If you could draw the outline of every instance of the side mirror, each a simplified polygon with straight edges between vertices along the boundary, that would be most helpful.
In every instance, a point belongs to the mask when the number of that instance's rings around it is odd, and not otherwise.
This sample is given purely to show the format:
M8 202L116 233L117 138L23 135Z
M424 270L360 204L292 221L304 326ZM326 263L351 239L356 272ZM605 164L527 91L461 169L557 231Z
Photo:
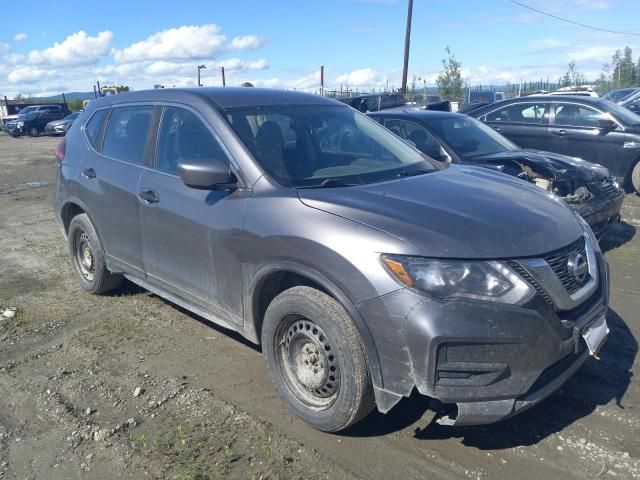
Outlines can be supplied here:
M216 159L201 160L185 160L179 163L177 167L177 172L184 184L191 188L208 190L221 189L229 189L236 188L237 184L237 178L231 171L227 163Z
M607 119L601 119L597 121L597 128L601 129L601 130L606 132L614 130L617 128L617 124L613 120Z

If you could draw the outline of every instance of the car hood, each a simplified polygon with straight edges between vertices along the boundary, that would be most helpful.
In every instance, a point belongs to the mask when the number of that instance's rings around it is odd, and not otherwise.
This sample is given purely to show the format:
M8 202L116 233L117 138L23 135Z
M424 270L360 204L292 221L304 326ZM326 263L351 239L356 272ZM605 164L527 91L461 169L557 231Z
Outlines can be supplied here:
M418 255L441 258L462 258L491 259L535 256L564 247L579 238L583 231L574 213L560 200L537 187L509 176L481 168L462 166L450 166L449 168L418 176L381 183L360 186L322 189L306 189L298 191L299 199L307 205L389 233L411 244Z
M524 149L522 150L506 151L488 155L473 158L474 161L488 161L492 163L497 163L508 160L517 162L528 166L535 172L545 176L550 175L557 180L565 180L571 177L577 179L587 182L600 179L608 178L610 174L609 170L605 167L600 165L588 162L578 158L555 153L531 149Z

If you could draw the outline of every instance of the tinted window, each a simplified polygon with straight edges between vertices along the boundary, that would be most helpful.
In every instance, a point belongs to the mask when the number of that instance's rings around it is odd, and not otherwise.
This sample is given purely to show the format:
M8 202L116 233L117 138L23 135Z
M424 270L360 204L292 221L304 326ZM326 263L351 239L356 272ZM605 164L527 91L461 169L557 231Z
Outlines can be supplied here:
M85 127L85 133L90 143L95 147L97 147L96 143L102 125L107 114L109 110L107 109L103 109L95 112L94 114L87 123Z
M233 129L244 144L264 169L281 183L288 186L308 187L325 186L342 186L346 184L360 184L392 179L407 169L427 172L434 170L434 165L416 150L369 118L347 107L329 105L309 106L283 106L259 107L229 110L226 116Z
M450 159L443 147L438 142L425 128L413 122L395 119L387 119L384 123L387 128L396 134L407 140L411 141L422 152L439 161L449 161Z
M573 104L558 104L556 107L555 124L562 125L588 127L596 127L599 120L611 119L608 115L602 113L590 107Z
M177 174L177 164L184 160L211 159L227 159L226 155L217 141L200 119L193 113L184 109L172 107L167 107L164 111L161 123L156 160L156 168L167 173Z
M542 103L540 104L515 104L504 107L487 115L487 122L493 122L518 123L526 123L539 124L543 123L546 105Z
M144 154L148 132L151 122L153 110L153 106L137 106L133 107L120 107L113 109L112 113L109 119L104 138L102 152L106 155L116 158L140 164L144 163Z

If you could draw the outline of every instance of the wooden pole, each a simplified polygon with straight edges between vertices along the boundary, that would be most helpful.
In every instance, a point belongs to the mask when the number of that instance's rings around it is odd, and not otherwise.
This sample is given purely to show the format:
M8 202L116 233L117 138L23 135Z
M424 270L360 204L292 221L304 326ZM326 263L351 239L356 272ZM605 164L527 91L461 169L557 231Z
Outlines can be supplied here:
M413 4L413 0L408 0L408 8L406 28L405 38L404 59L402 79L402 93L406 95L407 89L408 68L409 60L410 41L411 33L412 14Z

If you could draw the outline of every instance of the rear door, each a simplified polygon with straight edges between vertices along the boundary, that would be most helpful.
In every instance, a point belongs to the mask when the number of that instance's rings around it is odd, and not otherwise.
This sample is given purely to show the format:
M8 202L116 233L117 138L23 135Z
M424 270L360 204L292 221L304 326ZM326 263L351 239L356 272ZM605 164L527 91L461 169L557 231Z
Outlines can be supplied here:
M527 148L543 150L548 150L548 124L549 102L541 101L533 101L525 103L520 102L503 106L485 115L482 119L483 121L522 148Z
M252 193L249 189L225 190L203 190L187 187L177 174L177 165L182 161L216 159L231 163L230 156L210 126L196 111L176 106L166 106L163 110L159 127L153 168L144 171L138 188L143 262L148 281L212 313L223 320L235 323L241 322L242 296L241 234L245 206Z
M550 131L551 143L551 151L579 158L608 167L613 171L617 171L624 153L625 133L620 125L613 131L604 131L598 127L598 120L613 120L610 115L591 106L568 101L555 101L554 106L554 114L551 119Z
M88 147L81 166L78 179L80 199L84 202L95 225L106 252L108 267L113 270L130 273L143 278L144 274L140 244L138 186L147 156L147 146L153 135L154 107L150 105L129 105L96 111L83 128Z

